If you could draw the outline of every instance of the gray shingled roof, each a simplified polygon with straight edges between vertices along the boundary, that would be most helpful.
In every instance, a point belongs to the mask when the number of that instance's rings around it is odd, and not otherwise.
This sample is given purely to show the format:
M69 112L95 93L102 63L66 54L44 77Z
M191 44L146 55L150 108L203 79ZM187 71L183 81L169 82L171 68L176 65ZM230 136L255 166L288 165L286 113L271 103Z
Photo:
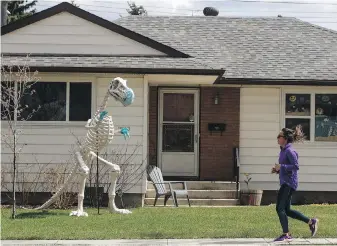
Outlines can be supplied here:
M120 68L155 69L189 69L194 70L209 69L226 69L225 78L278 79L331 80L337 80L337 32L319 27L293 18L245 18L211 17L199 16L195 17L161 16L129 16L115 21L119 25L192 56L191 58L131 57L109 57L93 56L83 57L31 56L27 61L26 57L11 55L11 57L6 56L1 60L2 64L21 64L26 63L30 66L43 67Z
M298 79L337 80L337 32L319 27L293 18L244 18L208 17L202 16L194 17L160 16L156 17L152 16L130 16L117 20L115 23L139 33L199 59L203 63L207 64L214 68L223 68L227 71L224 76L228 78L284 79Z
M197 58L178 58L156 57L112 57L92 56L88 57L64 56L22 56L4 55L1 60L2 65L3 64L15 66L16 65L28 65L31 67L62 67L105 68L125 68L164 69L214 69L209 66L201 63Z

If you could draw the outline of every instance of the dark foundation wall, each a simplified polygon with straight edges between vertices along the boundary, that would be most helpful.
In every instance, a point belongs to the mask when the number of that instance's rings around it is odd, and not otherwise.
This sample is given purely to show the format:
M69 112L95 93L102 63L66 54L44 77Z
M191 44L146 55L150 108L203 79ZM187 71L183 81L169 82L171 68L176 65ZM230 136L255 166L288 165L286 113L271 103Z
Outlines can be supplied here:
M51 198L51 192L25 192L24 194L21 192L16 192L16 204L19 206L39 206ZM130 208L143 207L144 195L142 194L131 193L123 194L122 199L117 195L115 198L116 207L120 208ZM1 205L8 205L13 204L12 199L12 192L1 192ZM77 206L77 199L78 193L64 193L68 199L63 199L68 201L70 201L66 203L70 206ZM84 205L86 207L96 207L96 196L92 194L91 199L88 198L88 194L85 194ZM100 207L104 208L108 207L109 198L107 193L102 193L100 200ZM51 209L53 206L51 204Z
M332 204L337 204L337 191L295 191L292 197L292 204L295 205L316 204L325 204L323 203ZM265 205L276 204L278 191L276 189L275 191L265 190L262 197L261 205Z
M200 180L225 181L229 181L233 180L233 148L239 146L239 135L240 113L240 88L230 88L202 87L200 93L200 175ZM226 129L222 134L213 132L212 135L208 128L208 123L226 123ZM218 92L219 101L217 105L214 104L214 98Z

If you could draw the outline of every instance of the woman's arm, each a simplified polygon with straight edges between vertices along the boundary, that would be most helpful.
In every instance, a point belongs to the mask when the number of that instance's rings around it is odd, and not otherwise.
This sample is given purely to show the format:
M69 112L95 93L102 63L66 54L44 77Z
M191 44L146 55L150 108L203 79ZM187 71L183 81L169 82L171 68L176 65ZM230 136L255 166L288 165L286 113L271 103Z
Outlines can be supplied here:
M281 164L281 168L283 168L287 171L299 170L298 156L296 152L292 150L286 150L286 155L290 163L291 164Z

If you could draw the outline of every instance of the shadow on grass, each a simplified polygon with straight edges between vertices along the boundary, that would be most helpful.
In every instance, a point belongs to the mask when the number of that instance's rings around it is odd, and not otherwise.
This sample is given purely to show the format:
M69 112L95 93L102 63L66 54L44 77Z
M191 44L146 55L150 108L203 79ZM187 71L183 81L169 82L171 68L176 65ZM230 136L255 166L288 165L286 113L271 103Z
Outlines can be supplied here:
M35 218L33 219L40 218L45 218L51 216L67 216L67 214L61 213L50 212L46 211L35 212L31 211L33 212L25 212L17 214L16 219L30 219Z
M43 237L35 236L31 236L29 237L24 237L23 239L19 239L16 237L9 237L1 240L16 240L14 241L19 240L26 240L24 241L29 240L49 240ZM36 245L41 245L39 244L33 244ZM14 243L13 245L15 245Z

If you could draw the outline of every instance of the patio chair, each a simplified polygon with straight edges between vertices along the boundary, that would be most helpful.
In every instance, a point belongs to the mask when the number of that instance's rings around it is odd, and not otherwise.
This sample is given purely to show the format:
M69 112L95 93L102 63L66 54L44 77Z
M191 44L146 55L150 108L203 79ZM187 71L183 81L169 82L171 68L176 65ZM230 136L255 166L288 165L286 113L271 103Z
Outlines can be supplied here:
M160 196L164 196L164 205L165 207L168 200L172 195L172 199L175 206L178 207L178 204L177 197L185 197L186 195L189 205L190 206L191 206L188 194L186 182L182 181L164 181L163 178L161 170L157 167L152 165L149 165L147 170L150 178L154 185L156 193L155 201L154 202L154 207L156 204L157 200ZM172 188L172 183L182 183L184 187L183 190L179 190L175 189ZM168 184L169 188L169 190L167 190L165 184Z

